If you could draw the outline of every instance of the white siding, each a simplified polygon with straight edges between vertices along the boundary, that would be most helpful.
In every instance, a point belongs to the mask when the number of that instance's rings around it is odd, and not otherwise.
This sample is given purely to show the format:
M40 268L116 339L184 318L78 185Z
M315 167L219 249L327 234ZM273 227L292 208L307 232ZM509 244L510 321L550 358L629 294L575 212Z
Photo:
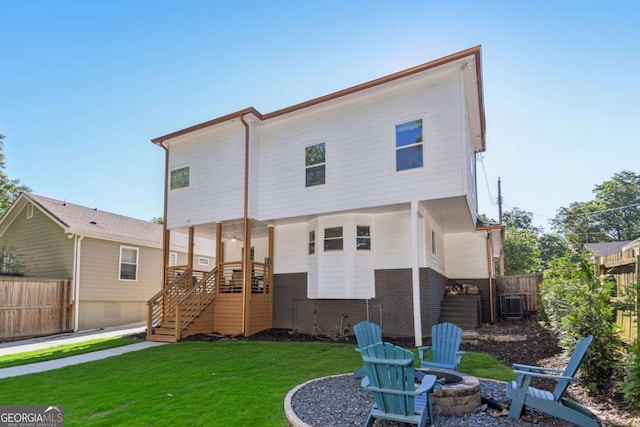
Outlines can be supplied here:
M190 166L190 187L169 191L167 227L172 228L195 225L243 217L244 198L244 126L237 123L231 123L220 128L210 129L182 137L172 142L170 146L169 170L186 166Z
M445 235L435 222L432 217L427 214L425 215L427 226L424 235L426 259L426 266L444 275L445 273L446 258L445 241ZM434 256L432 242L432 232L435 232L435 254Z
M307 271L307 255L308 251L307 246L307 222L296 223L296 224L277 226L274 232L274 273L278 274L303 272Z
M462 279L469 278L488 278L487 250L486 249L486 234L483 232L474 232L472 233L465 233L449 234L445 236L447 266L446 267L446 276L450 278Z
M461 170L462 141L459 73L451 73L431 80L397 86L392 90L379 90L367 95L354 96L266 122L261 126L260 191L260 219L279 218L393 204L417 199L422 200L463 195L466 185ZM395 140L394 125L399 122L423 117L425 162L424 168L395 173ZM326 184L305 189L304 148L309 142L326 142Z
M382 269L405 268L411 268L411 216L409 211L375 215L375 230L372 243L375 253L375 269Z

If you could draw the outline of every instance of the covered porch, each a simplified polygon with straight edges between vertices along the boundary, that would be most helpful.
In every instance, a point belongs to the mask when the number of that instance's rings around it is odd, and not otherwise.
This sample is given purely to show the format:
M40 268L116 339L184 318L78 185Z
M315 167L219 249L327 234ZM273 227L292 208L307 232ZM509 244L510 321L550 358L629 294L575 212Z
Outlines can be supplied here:
M274 227L258 221L237 220L189 227L185 234L188 251L185 264L169 265L178 258L170 256L171 236L170 230L165 231L164 242L163 288L148 301L147 339L157 341L177 341L190 335L213 333L236 336L253 334L272 327ZM194 256L194 248L204 238L215 242L216 254L214 265L207 268L200 265Z

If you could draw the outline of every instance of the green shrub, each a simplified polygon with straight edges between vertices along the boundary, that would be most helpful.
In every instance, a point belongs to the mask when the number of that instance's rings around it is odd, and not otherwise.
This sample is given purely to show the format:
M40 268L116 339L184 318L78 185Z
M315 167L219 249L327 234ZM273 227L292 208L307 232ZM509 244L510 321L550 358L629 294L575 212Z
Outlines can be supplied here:
M626 403L635 408L640 408L640 343L636 339L629 349L629 354L625 362L625 368L624 381L618 383L618 386L623 395Z
M559 338L560 346L571 352L578 341L588 335L593 335L594 339L581 367L591 382L610 378L615 369L621 343L613 321L613 306L610 301L613 284L610 280L601 280L595 276L594 268L586 258L581 257L576 264L569 258L565 257L553 261L540 287L541 299L544 314L552 329Z

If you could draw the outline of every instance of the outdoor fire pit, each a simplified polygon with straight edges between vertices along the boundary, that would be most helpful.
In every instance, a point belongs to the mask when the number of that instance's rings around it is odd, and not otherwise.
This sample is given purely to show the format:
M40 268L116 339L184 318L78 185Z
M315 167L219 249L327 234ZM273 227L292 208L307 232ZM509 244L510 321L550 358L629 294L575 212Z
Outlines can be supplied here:
M475 412L477 408L481 405L481 400L480 383L478 379L472 376L466 375L453 371L424 368L419 371L425 374L435 375L437 380L431 395L431 401L434 414L447 415L458 415Z

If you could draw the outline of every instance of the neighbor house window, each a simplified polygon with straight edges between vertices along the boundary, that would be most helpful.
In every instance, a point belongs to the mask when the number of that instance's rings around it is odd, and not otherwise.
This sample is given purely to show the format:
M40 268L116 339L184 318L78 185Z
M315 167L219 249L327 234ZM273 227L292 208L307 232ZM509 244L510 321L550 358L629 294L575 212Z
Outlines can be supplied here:
M33 213L34 211L32 203L27 206L27 218L29 219L33 217Z
M209 259L205 257L198 257L198 265L205 266L209 266Z
M356 231L356 250L371 250L371 245L370 226L357 226Z
M119 276L120 280L126 280L135 281L137 280L138 266L138 248L122 246L120 248L120 271Z
M395 130L395 143L396 165L396 171L401 171L410 169L423 167L423 119L419 119L396 125Z
M309 232L308 249L309 256L310 255L315 254L315 230L313 230Z
M305 186L308 187L325 184L325 142L305 147Z
M172 190L189 187L190 183L190 167L181 167L183 168L175 169L171 170L170 175L170 190Z
M343 227L331 227L324 229L324 251L339 250L343 249Z
M177 265L177 261L178 255L176 252L169 252L169 256L168 263L169 266L175 266Z

